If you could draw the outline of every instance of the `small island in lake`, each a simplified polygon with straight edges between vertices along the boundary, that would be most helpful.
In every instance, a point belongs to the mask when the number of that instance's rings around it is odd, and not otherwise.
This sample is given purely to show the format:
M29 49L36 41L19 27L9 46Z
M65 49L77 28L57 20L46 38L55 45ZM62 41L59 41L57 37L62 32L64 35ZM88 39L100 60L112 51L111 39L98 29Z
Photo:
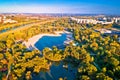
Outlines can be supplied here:
M114 1L116 0L97 0L99 1L91 0L1 0L0 3L0 80L120 80L120 0Z

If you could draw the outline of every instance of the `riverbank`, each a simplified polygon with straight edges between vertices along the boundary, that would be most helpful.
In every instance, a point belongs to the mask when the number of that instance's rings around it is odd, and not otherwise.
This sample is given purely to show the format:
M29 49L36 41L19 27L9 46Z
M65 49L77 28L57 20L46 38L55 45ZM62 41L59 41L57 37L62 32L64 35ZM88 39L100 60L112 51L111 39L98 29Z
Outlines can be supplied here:
M28 41L24 41L23 43L27 48L29 50L37 49L35 46L35 44L38 40L44 36L61 36L62 33L70 33L66 31L58 31L53 34L48 33L42 34L37 35L32 37L33 38L28 39Z
M22 31L32 27L33 26L41 25L49 22L53 22L57 20L51 19L53 20L49 20L38 22L31 24L25 25L21 27L7 31L3 33L0 33L0 40L1 40L7 37L9 34L19 32L17 31Z

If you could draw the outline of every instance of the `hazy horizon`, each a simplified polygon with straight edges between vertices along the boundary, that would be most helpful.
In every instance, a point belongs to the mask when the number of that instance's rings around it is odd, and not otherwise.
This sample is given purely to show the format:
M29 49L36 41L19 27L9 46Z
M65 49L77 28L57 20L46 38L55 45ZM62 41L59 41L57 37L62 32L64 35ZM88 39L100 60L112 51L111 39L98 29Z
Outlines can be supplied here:
M66 14L64 13L77 14L104 14L119 15L120 13L120 1L118 0L110 0L112 1L102 0L98 1L94 0L86 0L82 1L76 0L65 0L67 1L61 0L39 0L41 1L37 0L32 1L30 0L24 0L26 1L22 0L14 0L8 1L10 0L3 0L5 1L0 1L0 13L61 13Z

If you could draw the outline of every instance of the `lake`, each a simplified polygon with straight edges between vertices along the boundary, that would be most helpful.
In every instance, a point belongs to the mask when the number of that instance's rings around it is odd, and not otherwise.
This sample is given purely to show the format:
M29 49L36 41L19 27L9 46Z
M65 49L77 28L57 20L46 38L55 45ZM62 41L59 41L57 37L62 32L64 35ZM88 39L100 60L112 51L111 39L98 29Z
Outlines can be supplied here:
M67 39L67 35L69 34L64 33L62 34L60 35L62 36L44 36L38 40L35 44L35 46L38 50L42 51L45 47L53 48L51 47L55 46L59 49L64 49L65 48L64 41L68 40Z
M51 66L49 71L45 72L46 71L41 71L38 75L34 74L32 76L32 80L59 80L59 78L67 78L67 80L74 80L77 72L77 68L74 67L70 64L68 64L68 68L63 68L63 62L60 62L60 63L56 65L56 64L53 63L52 66Z
M60 78L67 78L67 80L74 80L77 72L77 68L73 67L69 64L67 66L69 67L65 68L62 66L64 66L64 62L61 61L60 63L56 65L56 64L53 63L51 66L49 71L41 71L38 75L34 74L32 75L32 79L35 80L58 80ZM73 39L72 36L72 34L62 33L61 36L44 36L38 40L35 44L35 47L41 51L46 47L53 48L51 47L55 46L59 49L64 49L65 47L64 42L69 39L69 40L72 39Z

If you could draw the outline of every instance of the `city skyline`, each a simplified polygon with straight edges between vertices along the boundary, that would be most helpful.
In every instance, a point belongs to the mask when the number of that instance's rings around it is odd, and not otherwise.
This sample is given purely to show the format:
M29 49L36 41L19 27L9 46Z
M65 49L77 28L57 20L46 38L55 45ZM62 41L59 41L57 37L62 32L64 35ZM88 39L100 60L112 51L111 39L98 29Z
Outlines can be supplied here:
M2 1L0 0L0 13L71 13L75 14L73 13L86 14L115 14L119 15L120 13L120 1L118 0L110 0L112 1L102 0L98 1L94 0L81 0L83 1L77 0L65 0L67 1L61 0L37 0L31 1L33 0L29 0L23 1L25 0L20 0L14 1L16 0L10 0L12 1L6 0Z

